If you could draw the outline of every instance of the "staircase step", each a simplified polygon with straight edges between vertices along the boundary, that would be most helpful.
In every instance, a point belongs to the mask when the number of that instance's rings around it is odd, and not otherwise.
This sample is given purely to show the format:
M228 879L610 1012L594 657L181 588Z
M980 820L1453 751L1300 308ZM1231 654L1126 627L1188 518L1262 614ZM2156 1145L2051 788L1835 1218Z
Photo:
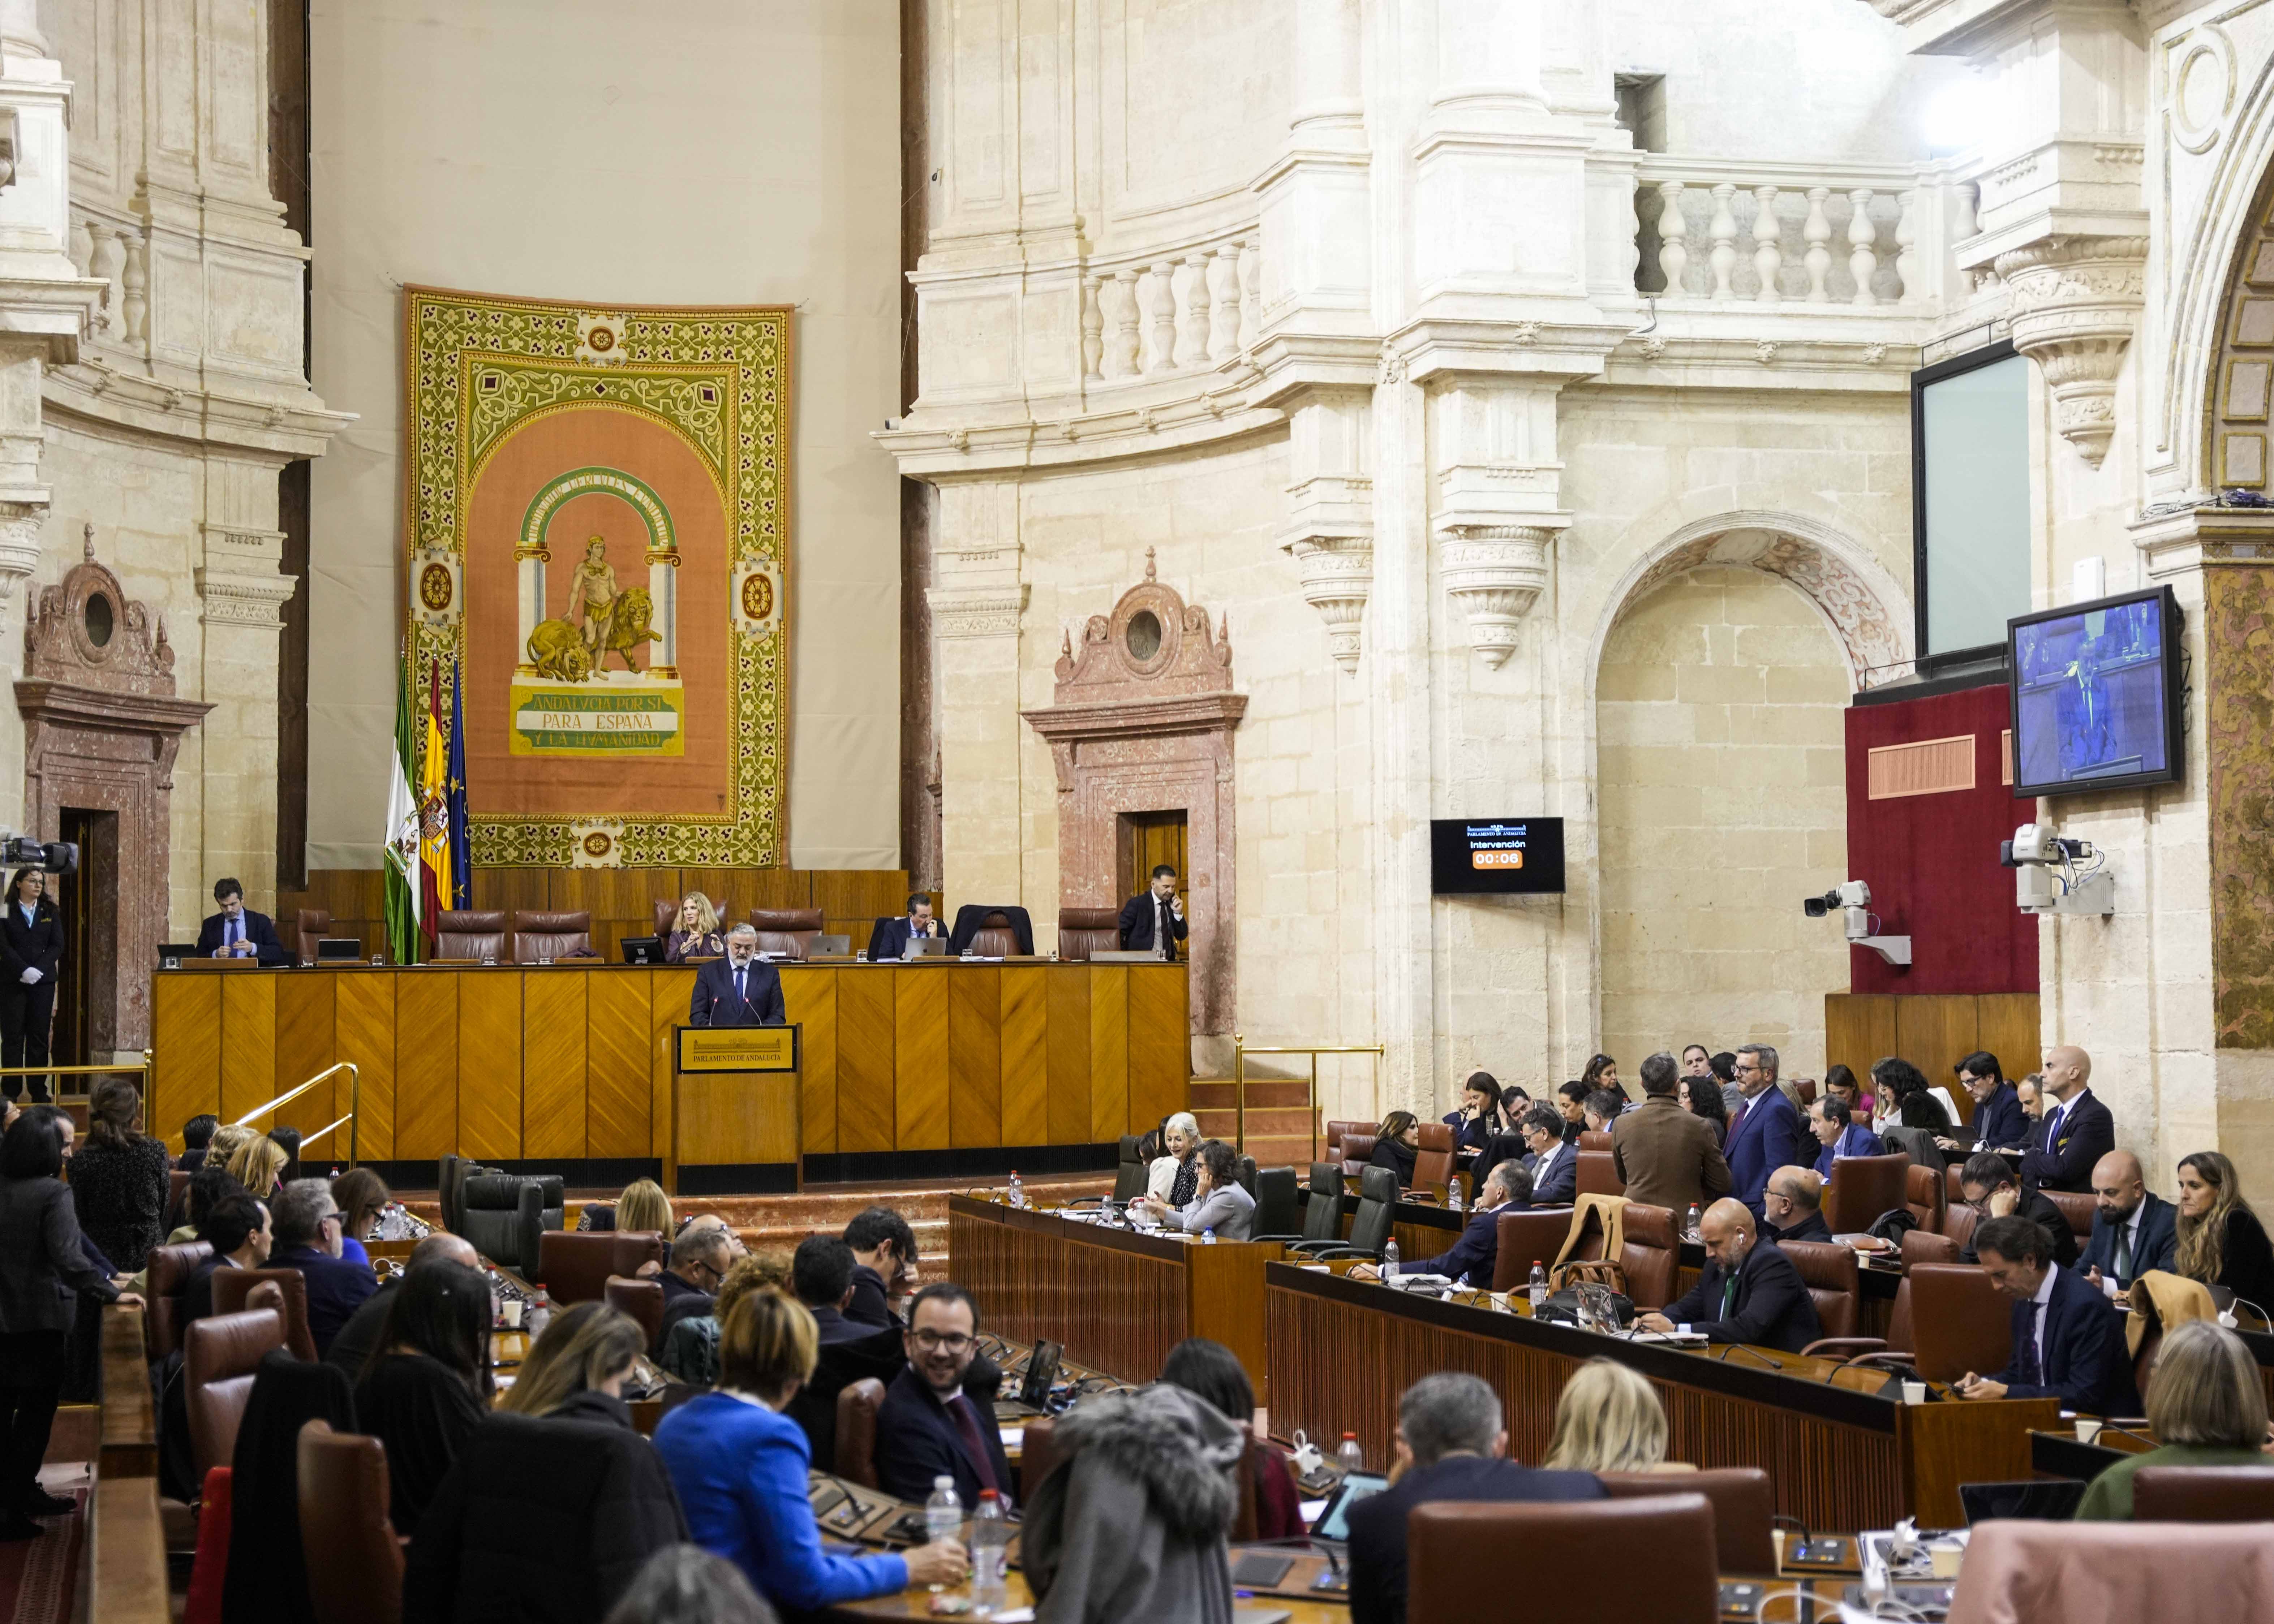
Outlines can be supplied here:
M1248 1107L1303 1107L1307 1101L1309 1088L1307 1080L1262 1080L1249 1079L1246 1086ZM1228 1079L1193 1082L1188 1086L1188 1107L1197 1113L1202 1109L1235 1109L1239 1086Z
M1246 1154L1254 1158L1259 1167L1292 1167L1306 1169L1314 1159L1312 1142L1306 1136L1260 1136L1251 1132L1246 1142Z

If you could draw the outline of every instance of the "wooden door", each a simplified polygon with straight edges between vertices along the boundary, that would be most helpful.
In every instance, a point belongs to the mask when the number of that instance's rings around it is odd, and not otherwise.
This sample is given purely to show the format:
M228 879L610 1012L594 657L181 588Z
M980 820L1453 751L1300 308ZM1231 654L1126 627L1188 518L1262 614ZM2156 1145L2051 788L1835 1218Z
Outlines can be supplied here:
M1186 912L1189 919L1186 813L1182 809L1123 815L1121 844L1124 856L1123 898L1135 896L1148 888L1153 868L1166 862L1178 871L1177 897L1186 900Z

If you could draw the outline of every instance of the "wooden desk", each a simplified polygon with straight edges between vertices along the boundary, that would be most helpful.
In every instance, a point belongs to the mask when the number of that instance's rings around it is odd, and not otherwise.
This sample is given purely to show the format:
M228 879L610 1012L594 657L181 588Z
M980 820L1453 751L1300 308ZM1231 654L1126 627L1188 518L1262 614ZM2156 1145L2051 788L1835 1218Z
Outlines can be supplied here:
M1780 1509L1815 1529L1884 1529L1907 1515L1937 1528L1963 1522L1956 1490L1960 1481L2009 1480L2030 1476L2029 1430L2055 1426L2059 1406L2052 1399L1906 1405L1871 1391L1884 1377L1774 1350L1720 1347L1705 1355L1608 1337L1495 1310L1481 1293L1447 1304L1276 1261L1266 1267L1265 1312L1274 1433L1329 1439L1354 1431L1372 1462L1389 1460L1397 1397L1420 1376L1448 1369L1474 1372L1494 1385L1507 1408L1511 1455L1535 1463L1547 1453L1556 1399L1571 1372L1591 1357L1611 1357L1650 1380L1667 1409L1670 1457L1706 1467L1761 1465L1777 1485Z
M1150 1382L1174 1344L1193 1335L1214 1338L1239 1354L1263 1403L1269 1373L1264 1342L1262 1287L1265 1263L1284 1254L1278 1244L1222 1243L1213 1245L1078 1222L1045 1212L1015 1210L998 1203L954 1195L949 1201L950 1276L975 1293L985 1330L1028 1344L1043 1338L1062 1343L1067 1357L1134 1384Z
M152 980L154 1063L149 1120L169 1132L200 1111L233 1120L340 1060L360 1068L359 1158L397 1167L455 1153L492 1162L531 1162L585 1177L614 1186L666 1156L671 1139L670 1027L686 1022L694 970L573 961L546 966L318 967L218 974L160 970ZM933 959L907 964L779 965L788 1017L805 1029L801 1080L805 1156L848 1158L1111 1144L1186 1106L1189 1049L1185 966ZM350 1080L343 1074L281 1109L275 1120L307 1133L350 1110ZM958 1176L953 1165L858 1163L809 1177ZM323 1153L345 1160L347 1129Z

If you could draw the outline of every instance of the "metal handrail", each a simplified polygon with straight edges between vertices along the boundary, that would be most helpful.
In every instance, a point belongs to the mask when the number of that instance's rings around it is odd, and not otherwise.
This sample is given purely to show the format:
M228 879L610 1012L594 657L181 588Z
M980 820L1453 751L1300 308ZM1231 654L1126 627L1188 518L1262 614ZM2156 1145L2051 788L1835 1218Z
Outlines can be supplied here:
M267 1115L321 1083L345 1071L351 1079L350 1112L342 1121L355 1122L359 1113L359 1067L353 1062L343 1061L335 1064L237 1119L232 1125L250 1125L259 1118ZM355 1166L358 1146L359 1123L350 1130L350 1167ZM341 1125L336 1121L320 1133Z
M1317 1095L1317 1057L1321 1055L1368 1055L1377 1063L1371 1069L1378 1107L1379 1062L1385 1053L1384 1045L1358 1046L1314 1045L1249 1046L1241 1034L1234 1033L1234 1070L1237 1148L1245 1154L1246 1103L1246 1057L1250 1055L1305 1055L1311 1056L1306 1110L1309 1118L1312 1160L1316 1160L1321 1129Z
M351 1111L330 1124L303 1137L300 1142L302 1148L355 1119L355 1113Z
M147 1099L154 1064L154 1051L145 1049L139 1061L75 1065L52 1064L34 1066L0 1067L0 1077L57 1077L130 1073L139 1073L142 1079L142 1094ZM57 1090L59 1098L64 1093L59 1083Z

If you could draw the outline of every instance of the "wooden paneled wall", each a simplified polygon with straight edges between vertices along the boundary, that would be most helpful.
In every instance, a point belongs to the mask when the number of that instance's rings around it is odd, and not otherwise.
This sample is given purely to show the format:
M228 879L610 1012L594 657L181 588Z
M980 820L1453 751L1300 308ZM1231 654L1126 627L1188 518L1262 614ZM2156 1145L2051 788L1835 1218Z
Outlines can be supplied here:
M1826 1064L1845 1064L1862 1079L1877 1060L1892 1056L1908 1059L1926 1075L1930 1083L1946 1087L1969 1119L1973 1101L1957 1083L1953 1068L1966 1055L1979 1049L1996 1055L2008 1077L2015 1079L2038 1069L2041 1059L2038 995L2032 993L1988 994L1828 994L1826 997Z

